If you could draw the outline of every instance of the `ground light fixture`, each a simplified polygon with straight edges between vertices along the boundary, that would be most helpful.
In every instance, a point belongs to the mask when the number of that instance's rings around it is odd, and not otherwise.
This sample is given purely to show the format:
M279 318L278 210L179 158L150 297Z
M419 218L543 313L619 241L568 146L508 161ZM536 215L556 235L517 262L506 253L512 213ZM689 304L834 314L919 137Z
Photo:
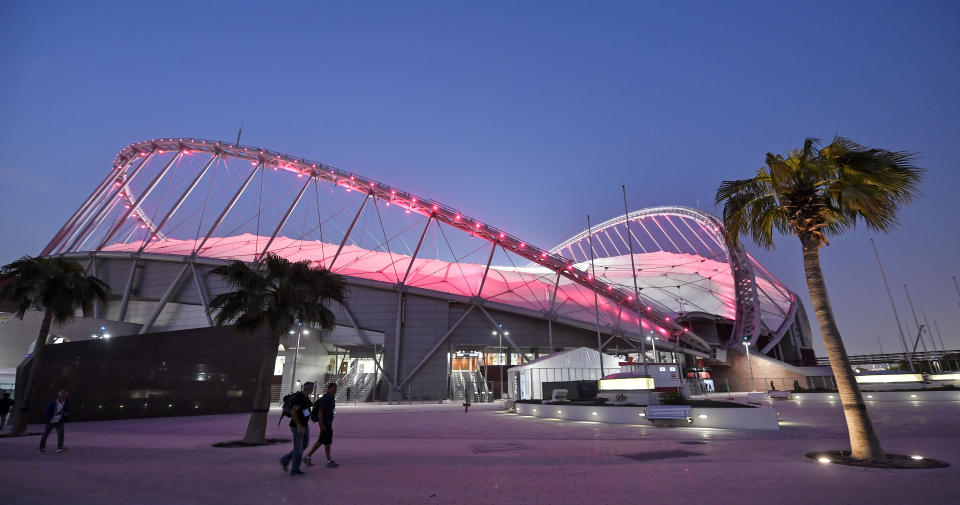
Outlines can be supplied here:
M829 458L825 457L819 457L818 460L821 463L830 463L833 461Z
M912 455L911 458L911 459L916 460L923 460L923 456L916 455Z

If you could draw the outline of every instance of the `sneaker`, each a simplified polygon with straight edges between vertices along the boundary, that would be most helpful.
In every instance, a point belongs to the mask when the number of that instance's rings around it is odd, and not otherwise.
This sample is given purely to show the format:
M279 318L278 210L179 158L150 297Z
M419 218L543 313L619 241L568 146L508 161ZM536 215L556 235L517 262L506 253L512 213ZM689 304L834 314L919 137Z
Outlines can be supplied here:
M329 460L326 466L328 467L326 468L336 468L339 466L335 461L331 460Z
M56 450L57 453L61 453L66 451L69 449L66 447L61 447Z
M281 458L280 463L284 471L289 471L289 461L285 461L282 459Z
M304 476L305 474L304 472L300 471L290 472L291 477L292 476Z
M42 454L45 453L45 448L39 448L38 450L38 454Z
M313 466L311 457L309 456L304 456L302 460L304 464L305 464L308 466Z

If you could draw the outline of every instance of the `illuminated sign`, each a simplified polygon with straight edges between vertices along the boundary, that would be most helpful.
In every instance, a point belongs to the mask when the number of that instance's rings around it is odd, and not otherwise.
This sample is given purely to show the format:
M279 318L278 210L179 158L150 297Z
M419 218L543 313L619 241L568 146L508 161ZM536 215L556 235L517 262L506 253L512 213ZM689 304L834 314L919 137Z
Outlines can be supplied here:
M892 383L917 382L923 382L922 374L903 373L905 374L864 375L856 376L857 382L861 384Z
M619 391L626 390L654 390L654 378L643 377L641 378L625 378L603 379L599 380L599 391L608 391L615 390Z
M946 374L934 374L930 376L931 380L939 381L948 380L960 380L960 373L950 373Z

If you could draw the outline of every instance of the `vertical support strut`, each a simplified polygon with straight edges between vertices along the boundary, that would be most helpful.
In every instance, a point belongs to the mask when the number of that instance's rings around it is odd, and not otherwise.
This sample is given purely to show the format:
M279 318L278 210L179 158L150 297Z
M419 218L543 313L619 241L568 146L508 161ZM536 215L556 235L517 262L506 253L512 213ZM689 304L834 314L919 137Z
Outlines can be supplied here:
M202 285L202 283L194 262L190 261L189 263L201 303L204 310L204 313L210 325L213 326L214 324L207 297Z
M547 321L548 325L548 343L550 351L550 354L554 352L553 340L552 323L552 319L548 319Z
M394 341L394 357L393 366L394 382L398 384L398 389L401 384L399 382L399 371L400 349L402 325L402 316L404 295L402 289L398 293L398 299L395 324Z
M118 318L119 322L125 322L125 317L128 307L139 259L139 258L135 256L132 263L131 267L122 297Z
M311 181L313 177L312 176L306 179L304 184L278 224L264 248L255 259L262 258L268 251L273 242L283 227L298 204Z
M346 231L343 238L340 243L336 252L327 269L332 272L333 270L333 266L344 246L357 222L366 203L369 198L369 195L363 198L363 200L350 225Z
M199 254L203 247L245 191L251 181L258 170L262 169L264 165L262 159L254 168L246 178L241 186L228 203L211 227L209 231L199 245L195 249L192 255L195 256Z
M97 259L95 253L90 253L90 263L87 269L93 277L98 277L97 264ZM102 303L99 298L95 297L94 302L93 310L95 319L102 319Z
M410 259L409 263L403 278L401 279L400 284L405 284L406 281L411 271L412 267L420 249L426 233L429 228L431 221L434 217L434 214L431 214L428 218L427 222L419 238L413 254Z
M639 307L639 293L634 255L633 252L632 237L628 242L631 264L631 270L634 287L634 299ZM648 375L648 367L645 346L645 336L642 332L642 318L639 310L637 310L638 322L641 328L641 336L640 340L641 348L641 354L643 361L644 371L644 375ZM629 209L626 196L625 185L622 185L622 189L627 227L628 232L630 231L629 224ZM628 238L633 236L628 233ZM643 226L642 220L640 223ZM654 239L655 245L656 240Z
M486 266L484 272L480 281L476 296L478 297L481 296L482 290L489 271L492 260L493 255L499 242L499 240L493 242Z
M98 246L97 251L101 250L134 213L138 211L143 202L152 192L174 164L181 159L183 155L183 151L178 151L159 172L144 190L138 198L117 222L111 230L106 234L104 238Z
M140 329L139 334L145 334L149 332L169 300L176 291L180 284L183 277L191 265L186 262L175 277L145 324Z
M155 231L160 232L164 227L168 221L180 207L196 187L201 181L215 161L220 158L220 154L215 154L206 164L200 172L178 199L157 226ZM144 251L147 246L155 237L155 233L150 233L144 241L139 250L140 252Z
M600 365L600 378L604 378L603 355L602 350L603 346L600 328L599 307L598 294L595 286L596 280L592 234L592 227L589 214L587 215L588 229L588 240L590 252L590 262L592 281L591 289L594 293L596 328L598 343L598 349Z
M555 307L555 302L561 276L560 272L558 269L553 291L553 293L551 298L550 311L552 313Z

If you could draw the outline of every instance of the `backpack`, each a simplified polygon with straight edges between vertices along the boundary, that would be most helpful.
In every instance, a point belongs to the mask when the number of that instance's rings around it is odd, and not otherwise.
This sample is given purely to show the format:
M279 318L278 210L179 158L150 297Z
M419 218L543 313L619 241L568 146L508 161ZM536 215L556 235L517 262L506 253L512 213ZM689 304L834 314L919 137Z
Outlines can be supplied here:
M313 406L310 417L311 421L320 423L318 406L320 403L321 399L318 399L313 405Z
M278 422L278 427L282 421L284 417L288 417L292 418L293 402L298 394L301 394L298 392L296 392L283 396L282 401L282 405L281 416Z

